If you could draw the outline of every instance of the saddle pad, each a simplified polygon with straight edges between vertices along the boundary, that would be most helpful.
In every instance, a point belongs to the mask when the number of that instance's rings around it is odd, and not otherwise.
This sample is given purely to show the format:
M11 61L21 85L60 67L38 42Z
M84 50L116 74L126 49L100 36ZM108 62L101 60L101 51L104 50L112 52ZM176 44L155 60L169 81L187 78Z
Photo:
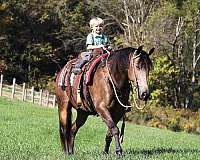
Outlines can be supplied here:
M67 81L67 77L71 76L68 74L72 71L71 70L73 63L76 63L74 62L78 59L73 59L69 61L63 68L60 72L57 77L58 80L57 83L58 81L57 85L60 86L65 86L69 85Z
M71 75L72 77L73 75L73 84L74 85L70 86L71 90L72 95L71 93L71 99L72 97L76 105L77 103L77 106L79 102L78 101L78 97L81 95L78 95L78 92L79 88L82 75L83 74L76 75L75 76L73 72ZM68 80L70 81L70 77ZM70 83L69 81L68 83Z
M94 59L91 63L90 62L89 68L86 75L86 83L87 85L91 83L92 79L92 76L96 66L101 60L109 55L109 53L104 53L106 54L103 54Z

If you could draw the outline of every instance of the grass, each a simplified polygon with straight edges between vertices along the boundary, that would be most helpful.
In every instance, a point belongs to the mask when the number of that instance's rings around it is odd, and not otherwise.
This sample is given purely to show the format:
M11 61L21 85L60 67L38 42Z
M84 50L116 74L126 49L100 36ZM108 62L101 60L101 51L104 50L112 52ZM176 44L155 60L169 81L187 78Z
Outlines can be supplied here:
M75 154L71 156L66 157L62 154L60 144L58 130L58 118L56 109L45 108L29 103L24 103L17 101L13 101L9 99L0 97L0 159L3 160L60 160L68 159L73 160L96 160L100 159L111 160L115 159L154 160L200 160L200 136L198 135L189 134L182 132L173 132L156 128L147 127L129 124L127 123L124 142L122 146L124 152L122 157L117 157L114 153L114 143L112 143L110 153L109 155L102 154L106 129L105 124L99 119L101 118L91 116L83 127L78 131L75 147Z

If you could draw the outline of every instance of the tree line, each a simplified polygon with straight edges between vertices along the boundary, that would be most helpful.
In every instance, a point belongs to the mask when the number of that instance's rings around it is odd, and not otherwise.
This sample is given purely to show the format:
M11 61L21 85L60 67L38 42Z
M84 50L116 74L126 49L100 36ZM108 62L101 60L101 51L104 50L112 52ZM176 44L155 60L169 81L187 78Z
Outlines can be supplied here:
M85 44L86 36L90 31L88 23L92 16L98 16L104 19L105 23L105 31L109 36L114 49L130 46L135 47L143 45L145 50L155 47L156 51L152 58L154 67L150 74L151 100L155 105L164 106L172 106L176 108L190 108L195 109L199 108L200 84L200 65L200 4L199 0L96 0L85 0L81 1L75 0L71 1L67 0L0 0L0 70L4 75L8 83L12 83L12 78L15 76L19 83L27 82L39 89L48 88L52 90L56 72L71 58L80 52L85 50Z

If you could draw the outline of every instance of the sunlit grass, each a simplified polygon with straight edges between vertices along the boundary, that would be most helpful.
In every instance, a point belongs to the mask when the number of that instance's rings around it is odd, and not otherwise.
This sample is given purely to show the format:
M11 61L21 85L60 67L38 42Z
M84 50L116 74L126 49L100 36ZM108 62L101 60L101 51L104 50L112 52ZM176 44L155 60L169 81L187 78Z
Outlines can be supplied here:
M110 152L107 156L102 153L103 149L106 130L107 128L100 118L98 117L91 116L83 127L78 131L75 147L75 154L68 157L66 157L62 154L60 145L58 129L58 117L56 109L44 108L33 104L20 102L0 97L0 159L17 160L31 159L44 160L67 159L80 160L107 159L111 160L116 159L129 159L140 160L144 159L153 160L181 160L196 160L200 159L200 136L198 135L187 134L182 132L174 132L147 127L129 124L126 127L124 143L122 144L123 152L123 156L119 158L115 155L114 144L113 142L111 146Z

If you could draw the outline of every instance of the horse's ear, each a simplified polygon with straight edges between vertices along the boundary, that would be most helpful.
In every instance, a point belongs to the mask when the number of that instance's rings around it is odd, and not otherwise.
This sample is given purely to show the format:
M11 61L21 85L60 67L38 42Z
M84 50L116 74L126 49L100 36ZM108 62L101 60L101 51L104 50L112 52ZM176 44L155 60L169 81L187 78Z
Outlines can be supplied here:
M141 47L137 47L139 48L137 49L139 53L142 49L143 47L144 46L139 46Z
M136 51L136 55L138 55L142 50L143 46L142 46L138 47L138 49Z
M150 55L154 52L155 48L154 47L149 51L149 55Z

